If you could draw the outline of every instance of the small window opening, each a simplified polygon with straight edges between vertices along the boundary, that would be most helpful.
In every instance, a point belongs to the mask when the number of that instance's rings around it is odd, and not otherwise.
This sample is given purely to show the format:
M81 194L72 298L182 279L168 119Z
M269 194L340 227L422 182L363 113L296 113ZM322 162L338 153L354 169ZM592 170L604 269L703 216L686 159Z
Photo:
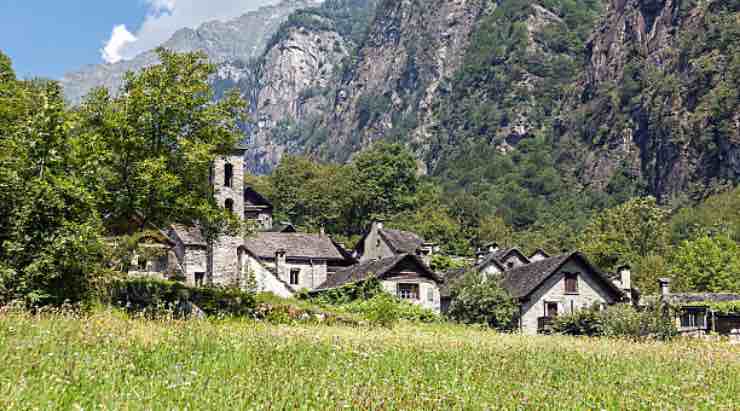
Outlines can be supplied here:
M576 274L565 274L565 292L569 294L577 294L578 292L578 275Z
M298 269L291 269L290 274L290 284L293 285L298 285L300 282L300 270Z
M225 202L225 208L229 213L233 213L234 211L234 201L231 199L227 199Z
M558 303L556 302L547 302L546 305L546 317L551 317L549 318L557 317L558 315Z
M233 183L233 165L228 163L225 165L224 178L224 186L227 187L232 187Z
M148 262L145 258L141 257L139 257L138 260L138 270L143 272L147 271Z
M201 287L204 285L205 273L203 272L197 272L194 274L195 286L197 287Z
M409 300L419 300L419 284L398 284L397 289L397 293L399 298Z

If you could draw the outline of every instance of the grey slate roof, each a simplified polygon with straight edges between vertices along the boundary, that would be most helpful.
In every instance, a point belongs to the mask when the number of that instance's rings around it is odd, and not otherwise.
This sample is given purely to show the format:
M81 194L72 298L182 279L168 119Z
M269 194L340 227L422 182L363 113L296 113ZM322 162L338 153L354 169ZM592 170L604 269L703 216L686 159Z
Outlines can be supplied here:
M287 258L308 258L345 261L346 259L335 244L333 242L330 237L315 234L295 233L259 232L246 239L245 244L246 249L258 258L269 259L274 259L278 250L285 250Z
M324 290L339 287L346 284L358 282L373 278L382 278L401 263L407 260L416 264L421 274L433 279L438 282L444 281L426 266L420 258L412 254L400 254L395 256L377 260L373 260L357 264L347 268L338 271L318 287L316 291Z
M415 254L417 250L425 241L415 233L392 229L383 229L378 231L381 236L387 243L394 253L401 254L405 253L408 254Z
M248 186L244 190L245 205L252 204L256 206L262 206L267 208L272 209L273 207L272 203L261 194L252 188Z
M704 302L727 302L740 301L740 294L720 293L671 293L666 296L665 301L672 305L680 305ZM644 297L642 303L646 303L660 301L663 297L660 295L652 295Z
M541 284L548 278L556 272L568 261L572 259L578 259L581 263L587 267L596 278L601 280L606 287L614 293L616 297L621 298L623 294L607 277L596 268L579 252L574 252L553 257L514 268L504 272L502 286L507 289L512 296L516 298L524 298L528 296Z
M493 258L494 258L499 262L503 264L505 259L512 254L516 254L527 263L529 262L529 258L525 255L517 248L509 248L507 249L502 249L492 254Z
M173 224L171 227L176 236L187 246L208 246L199 226L188 226L177 224Z

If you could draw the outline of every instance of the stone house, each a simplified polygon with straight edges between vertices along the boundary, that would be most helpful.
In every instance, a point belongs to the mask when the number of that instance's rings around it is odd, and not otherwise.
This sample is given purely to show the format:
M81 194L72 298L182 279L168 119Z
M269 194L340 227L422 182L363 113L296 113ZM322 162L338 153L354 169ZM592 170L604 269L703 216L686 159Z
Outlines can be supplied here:
M528 257L529 261L533 262L543 260L551 257L548 253L541 249L537 249Z
M414 233L406 231L385 228L383 222L379 221L375 221L371 225L369 230L360 240L355 248L355 255L360 262L364 262L387 258L403 254L409 254L421 256L428 264L428 258L440 250L435 244L426 242L418 235Z
M239 248L240 277L245 279L253 275L258 291L268 291L285 297L299 290L315 290L336 272L349 266L356 262L350 254L328 236L323 234L260 232L247 238L243 246ZM274 283L276 278L282 285Z
M645 297L635 302L638 307L645 307L651 304L659 303L667 305L671 308L669 312L680 334L688 336L704 336L714 332L721 335L729 335L736 339L740 340L740 312L720 312L712 307L717 303L740 303L740 294L722 293L671 293L670 288L671 279L665 278L659 278L660 294Z
M488 253L484 254L480 252L478 254L478 261L474 269L486 275L494 275L513 268L522 266L530 263L530 260L518 248L501 248L495 243L487 247Z
M444 283L444 279L432 271L418 255L404 253L382 258L363 261L353 266L338 271L317 288L316 293L371 279L379 279L385 291L401 299L437 312L441 311L441 288Z
M557 316L597 305L605 306L628 300L624 290L620 288L623 282L628 290L630 286L630 273L627 269L620 274L623 276L618 285L591 264L585 256L577 251L505 268L499 272L484 271L489 278L499 279L502 285L519 303L520 308L517 318L517 327L522 333L533 334L548 332L553 319ZM449 285L463 274L464 269L447 275L447 285L443 289L442 307L448 307L450 300ZM501 269L501 264L478 267L482 270L492 266ZM521 261L519 253L511 253Z

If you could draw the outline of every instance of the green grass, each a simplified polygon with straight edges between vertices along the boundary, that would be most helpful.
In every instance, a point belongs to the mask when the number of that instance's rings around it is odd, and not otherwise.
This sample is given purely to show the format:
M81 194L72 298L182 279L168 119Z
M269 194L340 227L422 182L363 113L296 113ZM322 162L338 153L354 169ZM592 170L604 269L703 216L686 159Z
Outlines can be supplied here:
M34 317L24 313L0 313L0 408L5 409L488 409L740 409L740 347L721 342L683 340L665 344L558 337L527 337L447 325L400 325L391 330L383 329L316 326L277 326L249 321L189 321L131 319L120 313L103 311L83 316L50 314Z

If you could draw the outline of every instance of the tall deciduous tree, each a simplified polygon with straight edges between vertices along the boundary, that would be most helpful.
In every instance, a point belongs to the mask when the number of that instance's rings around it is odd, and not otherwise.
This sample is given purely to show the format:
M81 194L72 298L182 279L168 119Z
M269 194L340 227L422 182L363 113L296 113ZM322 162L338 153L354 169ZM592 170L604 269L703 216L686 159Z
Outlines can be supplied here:
M217 209L207 177L212 164L217 155L230 153L242 135L238 122L245 117L246 104L235 91L216 102L208 78L215 73L215 66L207 62L205 54L199 53L178 54L162 49L157 49L161 64L150 67L138 73L129 73L119 94L115 97L100 89L86 100L81 113L84 133L102 144L105 156L100 163L104 202L102 206L104 214L112 220L131 219L136 215L143 215L142 227L148 223L163 225L176 221L186 223L196 222L217 228L226 214Z
M635 199L614 208L607 210L593 219L580 234L579 248L584 252L601 268L605 270L614 270L621 264L628 263L638 267L643 258L653 255L665 254L668 249L669 228L667 220L668 212L659 206L654 198L649 197ZM635 281L639 287L651 286L641 279L639 271L635 275Z
M674 287L679 290L688 291L717 292L740 292L740 246L725 233L714 236L705 235L691 241L685 241L676 249L672 259L670 271L674 280Z
M70 131L74 123L65 108L60 87L55 82L30 82L16 81L7 59L0 58L0 160L0 303L18 299L32 305L63 302L68 299L74 301L82 299L94 284L94 274L100 271L103 252L97 199L81 181L78 172L71 164L79 163L74 157L79 151L80 141Z

